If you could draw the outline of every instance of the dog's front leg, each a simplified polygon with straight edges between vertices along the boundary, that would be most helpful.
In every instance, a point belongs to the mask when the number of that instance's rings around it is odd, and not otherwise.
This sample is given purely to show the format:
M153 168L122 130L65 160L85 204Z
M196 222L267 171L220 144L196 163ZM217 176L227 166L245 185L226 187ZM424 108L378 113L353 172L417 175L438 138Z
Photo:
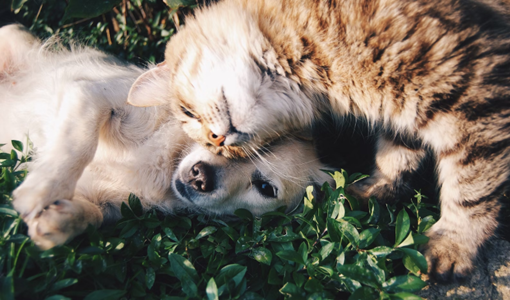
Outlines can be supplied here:
M38 147L35 159L30 168L30 172L26 179L13 193L14 199L13 205L27 223L40 216L43 210L58 200L67 199L72 199L77 182L86 166L90 163L93 158L97 148L100 128L109 117L111 105L105 95L94 82L81 80L66 85L66 90L60 95L55 95L56 106L55 119L51 121L46 134L47 140L44 146Z

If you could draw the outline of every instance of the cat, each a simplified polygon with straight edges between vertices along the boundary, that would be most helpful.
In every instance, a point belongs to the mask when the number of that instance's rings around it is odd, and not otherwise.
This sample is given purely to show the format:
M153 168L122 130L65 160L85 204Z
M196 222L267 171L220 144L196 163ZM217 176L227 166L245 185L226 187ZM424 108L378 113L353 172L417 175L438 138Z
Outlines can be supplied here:
M163 65L141 76L131 89L128 102L136 106L151 106L169 103L186 134L212 151L226 156L244 157L275 138L310 129L323 112L332 112L340 123L344 116L354 116L382 129L377 144L376 165L371 177L348 188L360 201L374 195L380 202L393 201L406 189L407 179L419 166L427 151L431 151L436 158L442 217L427 233L429 241L423 249L432 279L447 281L465 278L471 271L480 248L494 235L506 196L510 171L510 30L505 2L467 0L321 0L309 1L287 0L226 0L210 7L198 9L168 44ZM166 96L152 99L140 97L148 90L157 90L159 86L166 90ZM143 81L152 74L159 74L159 82Z
M130 192L137 195L145 209L156 208L168 215L179 211L202 213L221 217L232 215L237 208L245 208L257 216L285 205L290 212L300 204L307 185L321 186L326 180L332 183L332 178L319 169L329 168L320 162L312 142L302 138L283 138L249 159L229 160L206 150L186 136L170 110L163 106L156 108L137 108L126 104L128 92L133 82L144 70L91 48L75 45L69 50L56 41L47 41L44 45L21 25L12 25L0 28L0 108L0 141L7 142L14 139L24 141L27 135L34 146L33 161L28 163L29 174L24 181L13 193L13 205L28 225L30 238L42 249L47 249L64 243L84 231L89 224L95 226L120 219L120 203L127 200ZM8 143L1 148L6 151L13 150Z

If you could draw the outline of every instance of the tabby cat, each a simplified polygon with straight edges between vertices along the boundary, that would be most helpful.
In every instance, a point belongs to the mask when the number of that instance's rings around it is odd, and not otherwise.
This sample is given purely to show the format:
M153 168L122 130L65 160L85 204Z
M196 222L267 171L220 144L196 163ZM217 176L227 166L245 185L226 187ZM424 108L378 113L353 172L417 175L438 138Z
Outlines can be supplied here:
M470 273L478 250L495 232L509 185L510 163L510 30L506 13L495 3L466 0L319 0L311 1L289 0L226 0L211 7L199 9L167 46L165 64L151 71L157 73L163 82L144 81L144 74L132 88L128 102L137 106L151 106L169 102L188 135L214 152L230 157L249 155L277 137L308 130L324 111L333 112L341 122L342 116L353 115L383 128L377 144L376 167L371 177L350 189L359 198L377 197L380 201L391 201L402 192L408 176L418 168L427 151L432 151L436 158L442 217L427 233L430 240L423 250L429 264L429 273L438 280L459 279ZM162 88L167 89L167 97L146 99L145 92Z

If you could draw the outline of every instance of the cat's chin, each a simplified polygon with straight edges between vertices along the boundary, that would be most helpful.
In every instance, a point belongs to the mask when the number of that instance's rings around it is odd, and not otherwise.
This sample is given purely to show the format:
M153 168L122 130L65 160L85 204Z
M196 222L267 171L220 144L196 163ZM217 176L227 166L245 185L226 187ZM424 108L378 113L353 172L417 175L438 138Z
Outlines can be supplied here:
M249 153L245 152L243 148L235 146L225 146L217 147L208 143L202 144L202 147L203 146L211 152L217 155L220 155L230 159L242 158L246 158L249 157Z

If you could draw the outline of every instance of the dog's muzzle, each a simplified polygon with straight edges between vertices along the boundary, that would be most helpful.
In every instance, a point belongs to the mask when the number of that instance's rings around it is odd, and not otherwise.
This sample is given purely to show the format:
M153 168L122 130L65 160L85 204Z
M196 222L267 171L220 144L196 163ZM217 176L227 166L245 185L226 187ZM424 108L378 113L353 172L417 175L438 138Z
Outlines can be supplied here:
M216 175L213 167L205 163L200 161L193 165L188 171L182 172L181 178L176 180L175 185L178 192L185 198L193 202L194 198L198 196L203 196L208 194L214 191L216 187Z

